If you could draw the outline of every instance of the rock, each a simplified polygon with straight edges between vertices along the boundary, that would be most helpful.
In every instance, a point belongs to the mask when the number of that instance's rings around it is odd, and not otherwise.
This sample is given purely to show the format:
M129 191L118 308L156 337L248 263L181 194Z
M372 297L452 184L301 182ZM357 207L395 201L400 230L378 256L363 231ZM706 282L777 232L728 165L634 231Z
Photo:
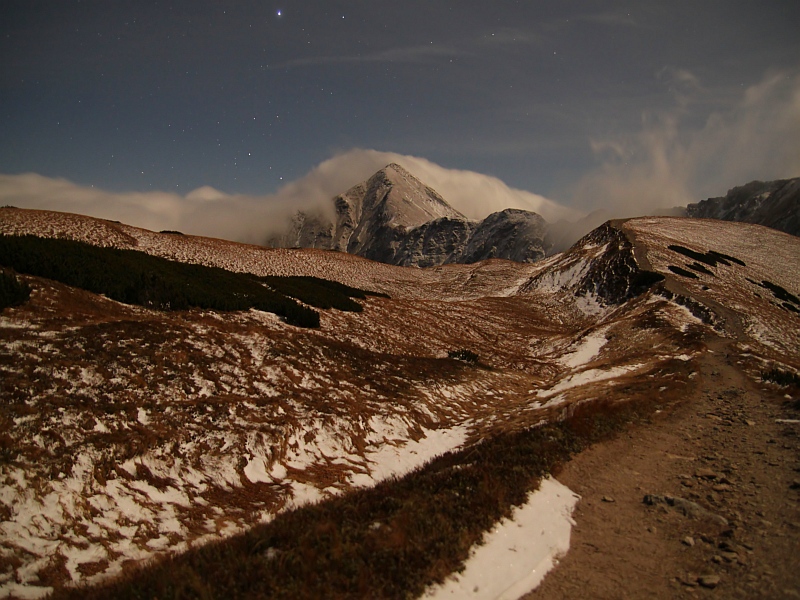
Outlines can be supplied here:
M616 500L612 497L607 496L603 496L601 499L602 502L610 503L614 503L615 501Z
M653 506L659 505L672 507L686 516L690 518L706 519L724 526L728 526L728 520L723 517L708 510L696 503L683 498L664 495L646 494L643 498L643 503Z
M703 469L698 469L695 473L695 477L702 479L713 480L719 478L718 474L713 471L709 469L701 468Z
M738 554L734 552L728 552L724 551L720 553L720 555L726 562L737 562L739 558Z
M693 537L689 536L685 536L681 541L684 545L691 547L695 546L695 541Z
M700 586L711 589L715 588L719 584L721 580L720 576L715 574L706 574L699 577L697 581Z
M740 555L745 553L744 547L729 541L723 540L718 545L719 549L723 551Z

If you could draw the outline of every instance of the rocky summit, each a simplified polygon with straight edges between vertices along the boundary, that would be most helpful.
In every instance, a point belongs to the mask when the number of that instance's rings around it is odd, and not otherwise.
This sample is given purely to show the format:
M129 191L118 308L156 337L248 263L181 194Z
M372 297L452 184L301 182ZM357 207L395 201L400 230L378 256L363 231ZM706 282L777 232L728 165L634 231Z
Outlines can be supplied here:
M800 235L800 178L789 179L766 182L754 181L742 186L734 187L723 197L711 198L687 206L686 215L695 218L708 218L757 224L773 228L796 236Z
M397 164L389 164L365 181L354 186L332 200L332 206L309 212L298 212L293 218L287 232L272 238L268 244L275 247L295 247L327 249L346 252L391 265L426 267L455 263L472 263L491 258L500 258L523 262L533 262L545 257L550 244L545 239L548 226L541 216L530 211L507 209L490 215L480 222L471 220L453 208L435 191Z

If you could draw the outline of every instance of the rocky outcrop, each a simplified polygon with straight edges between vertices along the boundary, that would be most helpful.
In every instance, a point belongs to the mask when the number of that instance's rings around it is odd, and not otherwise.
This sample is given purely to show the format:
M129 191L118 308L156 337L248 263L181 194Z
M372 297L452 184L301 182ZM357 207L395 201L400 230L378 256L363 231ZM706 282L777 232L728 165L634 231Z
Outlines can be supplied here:
M562 291L575 296L589 297L606 306L619 305L643 293L664 279L663 275L640 268L634 256L633 244L627 234L620 229L618 221L609 221L582 238L546 269L534 276L519 288L521 293L529 293L537 290Z
M686 215L693 218L708 218L757 224L773 228L800 237L800 178L766 182L756 181L731 189L725 197L711 198L687 206Z
M431 221L409 231L401 242L397 251L395 264L406 266L428 267L457 262L467 262L461 260L466 246L474 233L477 226L475 222L464 219L454 219L445 217Z
M546 221L538 214L528 211L516 209L508 209L491 214L478 224L468 242L461 257L455 262L470 263L490 258L503 258L519 262L534 262L544 258L549 247L545 239L548 228Z

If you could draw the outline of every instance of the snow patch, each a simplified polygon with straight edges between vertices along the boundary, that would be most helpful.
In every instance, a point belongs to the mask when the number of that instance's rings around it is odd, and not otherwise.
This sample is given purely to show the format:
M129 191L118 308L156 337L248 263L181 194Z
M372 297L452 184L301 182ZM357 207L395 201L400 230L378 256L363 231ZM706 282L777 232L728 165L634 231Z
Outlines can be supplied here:
M571 375L562 379L554 386L547 390L541 390L537 392L537 397L541 398L545 398L566 390L592 383L609 380L637 370L643 366L642 364L635 364L633 365L624 365L606 370L600 369L589 369L585 371Z
M568 367L573 369L586 364L593 360L607 342L605 334L605 330L594 332L584 337L581 341L580 345L572 352L561 357L558 362Z
M538 586L546 574L568 550L573 521L571 515L579 496L550 476L542 480L539 490L530 494L527 503L515 509L511 518L501 521L485 536L483 545L474 547L462 573L451 577L443 584L428 589L423 597L439 600L447 598L486 600L515 600Z
M244 468L244 473L250 482L255 483L263 482L264 483L271 483L273 479L266 470L264 458L260 456L253 456L248 462Z
M438 456L461 446L466 440L469 429L466 423L449 429L429 430L424 437L417 441L410 439L403 444L396 446L387 442L375 450L365 452L365 457L369 465L370 476L356 475L350 478L355 485L371 485L392 476L400 477Z

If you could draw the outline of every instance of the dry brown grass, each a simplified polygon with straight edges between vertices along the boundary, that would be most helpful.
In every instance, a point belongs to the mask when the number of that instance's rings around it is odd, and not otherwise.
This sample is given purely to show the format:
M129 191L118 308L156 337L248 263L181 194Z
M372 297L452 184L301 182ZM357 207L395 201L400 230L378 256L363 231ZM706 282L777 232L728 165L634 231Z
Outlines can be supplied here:
M224 542L215 543L135 569L117 580L95 588L60 589L53 598L147 598L174 599L197 598L406 598L419 595L427 585L440 581L457 568L486 530L522 502L544 474L557 472L560 464L587 445L614 435L624 424L653 415L653 401L642 397L623 403L603 401L577 406L570 418L560 423L495 437L459 452L446 454L401 479L388 480L371 489L360 490L281 515L272 522Z

